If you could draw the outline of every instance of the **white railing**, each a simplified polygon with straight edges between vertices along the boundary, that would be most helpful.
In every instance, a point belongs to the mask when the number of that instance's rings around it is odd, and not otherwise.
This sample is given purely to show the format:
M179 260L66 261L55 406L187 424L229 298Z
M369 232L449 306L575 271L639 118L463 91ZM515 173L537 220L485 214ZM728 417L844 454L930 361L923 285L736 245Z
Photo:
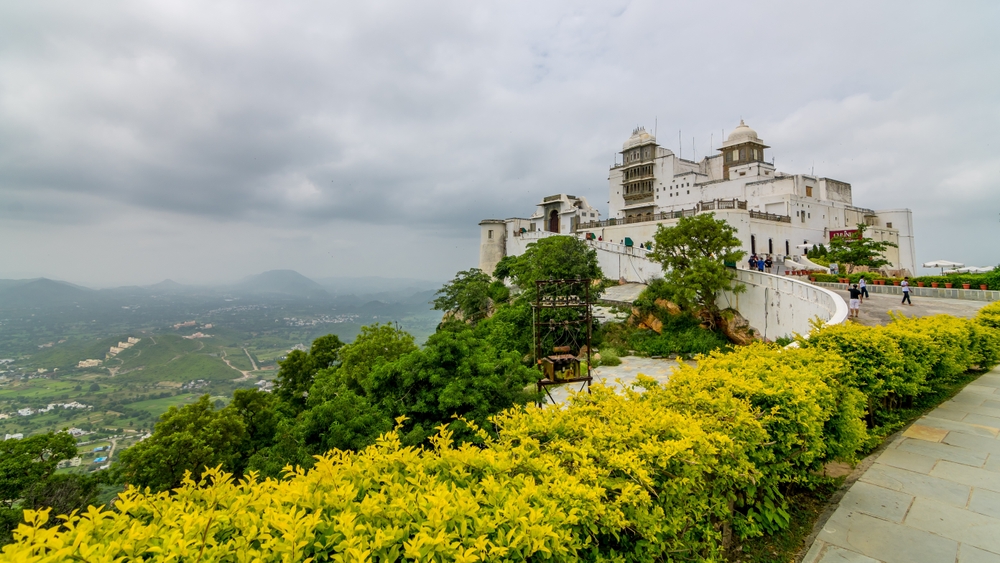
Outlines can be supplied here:
M846 321L848 314L847 304L841 296L832 291L792 278L747 270L737 270L736 280L746 286L747 291L739 295L728 291L721 293L716 303L721 307L734 307L768 340L795 334L807 335L811 328L811 321L817 317L826 325L841 324Z

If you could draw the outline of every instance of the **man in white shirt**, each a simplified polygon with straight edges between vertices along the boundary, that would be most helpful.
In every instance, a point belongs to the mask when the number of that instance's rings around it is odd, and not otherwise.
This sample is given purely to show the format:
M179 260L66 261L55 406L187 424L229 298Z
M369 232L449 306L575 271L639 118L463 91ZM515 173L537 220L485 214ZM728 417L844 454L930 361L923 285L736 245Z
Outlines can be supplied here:
M904 279L901 283L901 287L903 295L901 304L906 303L913 307L912 301L910 299L910 293L909 289L908 277L904 277Z

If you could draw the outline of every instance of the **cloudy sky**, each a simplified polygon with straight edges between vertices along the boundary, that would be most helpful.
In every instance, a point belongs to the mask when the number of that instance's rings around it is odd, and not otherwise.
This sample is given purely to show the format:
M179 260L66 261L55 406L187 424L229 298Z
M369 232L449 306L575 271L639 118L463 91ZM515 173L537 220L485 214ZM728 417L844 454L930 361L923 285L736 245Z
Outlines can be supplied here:
M247 1L48 2L5 2L0 9L0 278L52 277L97 286L132 283L229 281L270 269L291 268L313 277L366 275L443 279L478 262L478 220L529 215L542 196L562 191L585 196L607 213L607 167L635 125L656 126L661 145L701 159L743 118L769 144L779 170L833 177L853 184L855 203L868 208L913 208L918 261L944 258L982 266L1000 263L1000 70L1000 2L884 2L260 2Z

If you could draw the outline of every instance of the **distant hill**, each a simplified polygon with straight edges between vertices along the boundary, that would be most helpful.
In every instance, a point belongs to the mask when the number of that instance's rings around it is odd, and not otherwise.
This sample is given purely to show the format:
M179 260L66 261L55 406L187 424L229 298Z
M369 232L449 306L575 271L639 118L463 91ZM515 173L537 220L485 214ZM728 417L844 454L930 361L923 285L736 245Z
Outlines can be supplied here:
M9 307L32 307L55 304L60 304L89 299L94 295L93 291L69 283L43 278L30 280L2 280L6 283L0 284L0 306Z
M316 298L328 298L329 294L321 285L293 270L272 270L246 278L237 285L236 289L248 292L278 294L290 296Z
M166 279L158 283L146 286L145 288L152 291L167 292L182 290L186 288L184 285L169 279Z
M335 295L357 295L355 296L382 294L377 297L380 301L391 295L397 299L401 296L407 296L416 292L440 288L444 283L443 281L427 280L408 278L386 278L370 276L364 277L338 277L322 278L318 280L321 285Z

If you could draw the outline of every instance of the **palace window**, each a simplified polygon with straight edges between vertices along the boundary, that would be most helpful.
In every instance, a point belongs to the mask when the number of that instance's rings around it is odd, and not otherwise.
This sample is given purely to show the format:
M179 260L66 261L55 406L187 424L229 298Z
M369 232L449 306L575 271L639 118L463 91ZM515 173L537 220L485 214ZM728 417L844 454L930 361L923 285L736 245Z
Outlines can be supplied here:
M886 228L893 228L892 226L892 222L887 222L886 224Z
M808 197L812 197L813 193L813 188L810 186L806 186L806 196Z
M493 230L491 229L492 230L488 230L488 239L493 239Z

